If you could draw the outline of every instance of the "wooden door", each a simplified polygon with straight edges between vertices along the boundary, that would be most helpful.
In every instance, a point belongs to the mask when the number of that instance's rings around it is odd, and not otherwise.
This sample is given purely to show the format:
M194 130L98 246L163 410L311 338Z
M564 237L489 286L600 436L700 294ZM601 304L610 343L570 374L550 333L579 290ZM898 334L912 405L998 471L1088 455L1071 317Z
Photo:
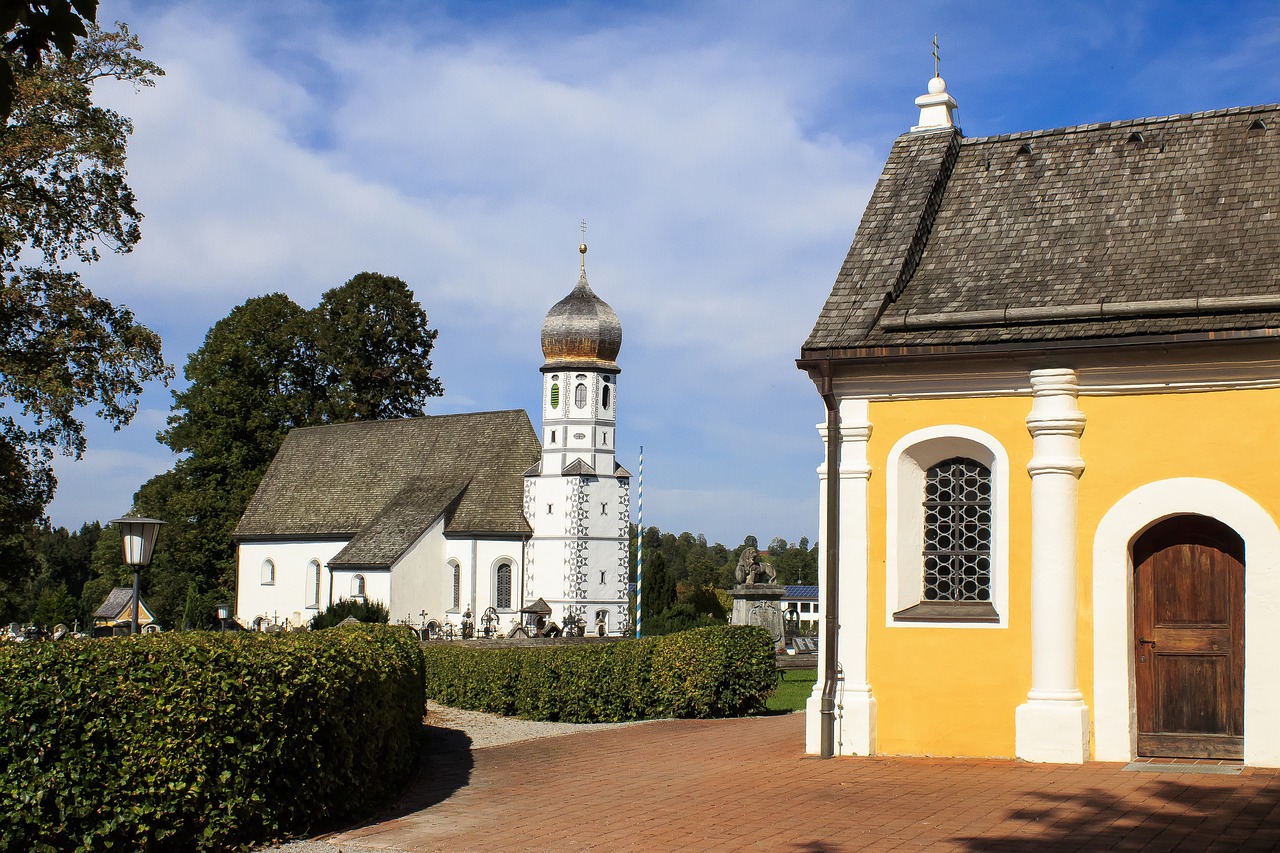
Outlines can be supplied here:
M1243 755L1244 619L1244 541L1227 526L1204 516L1178 516L1159 523L1135 542L1134 654L1139 756L1242 759Z

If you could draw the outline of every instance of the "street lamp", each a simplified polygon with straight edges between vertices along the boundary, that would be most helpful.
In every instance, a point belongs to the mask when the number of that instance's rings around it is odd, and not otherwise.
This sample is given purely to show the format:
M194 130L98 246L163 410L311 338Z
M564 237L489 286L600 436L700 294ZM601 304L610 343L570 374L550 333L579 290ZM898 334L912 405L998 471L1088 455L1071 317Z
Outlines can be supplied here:
M156 519L131 517L122 517L108 523L118 526L122 532L124 561L133 568L134 576L133 582L131 634L138 633L139 609L139 570L150 562L159 527L164 522Z

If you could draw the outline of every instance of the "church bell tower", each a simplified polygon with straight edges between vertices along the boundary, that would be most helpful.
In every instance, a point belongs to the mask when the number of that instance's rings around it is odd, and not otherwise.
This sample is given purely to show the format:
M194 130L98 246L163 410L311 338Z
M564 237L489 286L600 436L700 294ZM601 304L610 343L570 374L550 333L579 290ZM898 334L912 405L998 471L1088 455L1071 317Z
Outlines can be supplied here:
M549 310L542 327L541 342L544 356L542 406L542 453L540 463L526 475L525 512L533 531L526 553L526 586L530 602L541 596L552 609L552 620L582 624L587 632L615 634L627 629L628 538L630 518L629 473L616 462L618 357L622 341L622 327L615 311L590 288L585 271L586 244L578 247L582 257L577 286Z

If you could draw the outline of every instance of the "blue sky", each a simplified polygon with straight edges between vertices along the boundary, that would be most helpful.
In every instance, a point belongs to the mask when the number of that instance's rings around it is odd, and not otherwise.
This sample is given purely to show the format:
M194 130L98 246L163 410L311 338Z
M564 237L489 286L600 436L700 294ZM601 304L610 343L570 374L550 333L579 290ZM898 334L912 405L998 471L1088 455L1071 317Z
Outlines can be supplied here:
M440 332L432 362L447 391L428 413L538 407L541 318L576 282L580 219L588 221L588 278L622 318L619 450L628 468L645 446L645 524L737 545L745 535L816 538L819 396L793 362L834 279L889 148L918 118L913 101L932 75L931 40L935 32L962 128L972 136L1280 101L1280 13L1272 3L848 3L182 2L103 1L100 21L126 20L167 74L153 90L104 89L99 97L135 120L128 170L146 220L138 249L87 270L93 290L129 307L164 338L167 358L180 369L213 323L250 296L282 290L305 308L362 269L406 279ZM170 410L170 390L150 387L134 424L118 433L92 422L83 460L58 460L60 489L49 515L61 526L123 514L139 484L174 461L154 437Z

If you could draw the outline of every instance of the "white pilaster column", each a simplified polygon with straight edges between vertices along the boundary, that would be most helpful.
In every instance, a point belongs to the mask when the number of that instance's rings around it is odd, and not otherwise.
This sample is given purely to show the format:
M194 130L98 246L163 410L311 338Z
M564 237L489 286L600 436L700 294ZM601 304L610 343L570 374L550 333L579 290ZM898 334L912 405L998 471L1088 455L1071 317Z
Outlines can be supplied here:
M1078 479L1086 466L1080 454L1080 439L1086 421L1077 404L1078 383L1073 369L1042 369L1030 372L1033 396L1032 411L1025 421L1033 439L1033 457L1028 466L1031 482L1032 535L1031 562L1032 598L1032 685L1027 702L1016 709L1016 755L1024 761L1082 763L1088 758L1088 711L1078 687L1077 662L1077 587Z
M876 705L867 676L868 595L867 590L868 553L868 482L871 472L867 456L867 444L871 431L867 400L845 399L840 402L841 447L839 476L840 500L839 544L840 553L838 664L841 680L836 692L836 755L869 755L875 753ZM820 718L822 680L825 664L824 620L819 619L819 678L806 705L806 752L817 754L820 750ZM827 471L824 463L818 470L820 487L819 503L821 514L826 507ZM825 578L825 543L820 542L819 579ZM818 425L825 449L826 427L824 423ZM825 607L825 589L821 589L819 600ZM820 513L819 531L827 529Z

